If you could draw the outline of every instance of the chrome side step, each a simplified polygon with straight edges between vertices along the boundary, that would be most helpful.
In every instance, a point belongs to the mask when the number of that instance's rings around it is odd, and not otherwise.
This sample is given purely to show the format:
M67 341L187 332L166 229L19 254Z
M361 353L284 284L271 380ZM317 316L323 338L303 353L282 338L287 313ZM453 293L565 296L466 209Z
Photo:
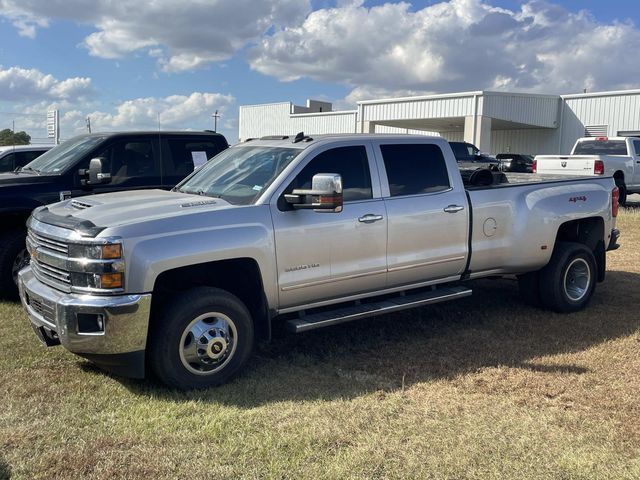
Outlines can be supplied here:
M319 328L330 326L363 318L390 313L402 310L470 296L473 290L460 286L452 287L445 287L421 293L402 295L396 297L375 302L339 308L334 310L300 316L286 321L285 325L287 330L294 333L298 333Z

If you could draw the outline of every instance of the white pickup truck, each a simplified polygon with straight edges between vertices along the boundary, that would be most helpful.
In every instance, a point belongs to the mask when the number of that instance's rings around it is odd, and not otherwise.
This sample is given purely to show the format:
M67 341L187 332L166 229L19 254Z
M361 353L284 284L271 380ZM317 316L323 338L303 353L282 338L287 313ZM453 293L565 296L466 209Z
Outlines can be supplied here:
M522 294L529 302L563 313L584 309L606 269L606 251L617 247L617 189L611 177L553 177L495 172L484 169L460 170L449 144L442 138L405 135L308 136L300 135L248 141L225 150L170 191L146 190L87 196L37 208L29 219L27 244L32 264L19 272L20 296L36 335L48 346L59 344L116 373L141 378L147 365L164 383L177 388L206 387L222 383L241 370L251 354L255 339L269 340L272 328L281 326L295 333L471 295L468 279L518 274Z
M628 137L587 137L579 139L574 146L571 155L566 156L550 155L539 155L535 157L533 171L541 174L586 175L596 175L613 176L619 189L619 203L625 206L627 194L640 193L640 138Z

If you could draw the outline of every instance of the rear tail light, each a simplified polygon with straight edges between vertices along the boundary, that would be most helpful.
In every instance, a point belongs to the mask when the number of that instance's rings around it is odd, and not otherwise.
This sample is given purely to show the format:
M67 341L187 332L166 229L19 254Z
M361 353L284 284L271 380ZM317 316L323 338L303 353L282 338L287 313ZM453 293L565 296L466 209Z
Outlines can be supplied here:
M604 164L602 160L596 160L594 163L594 175L604 175Z
M614 187L612 190L612 215L613 217L617 217L618 212L619 208L619 191L618 187Z
M537 162L534 158L532 165L532 171L533 173L537 173Z

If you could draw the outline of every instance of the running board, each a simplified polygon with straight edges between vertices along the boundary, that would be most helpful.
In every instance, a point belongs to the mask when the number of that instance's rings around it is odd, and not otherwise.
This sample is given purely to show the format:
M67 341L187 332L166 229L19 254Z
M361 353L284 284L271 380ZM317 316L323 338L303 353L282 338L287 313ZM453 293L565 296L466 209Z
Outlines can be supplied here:
M381 315L407 309L470 296L473 290L460 286L439 288L430 291L413 294L401 295L396 297L375 302L339 308L334 310L306 315L302 315L297 318L291 319L285 322L287 330L294 333L298 333L373 316Z

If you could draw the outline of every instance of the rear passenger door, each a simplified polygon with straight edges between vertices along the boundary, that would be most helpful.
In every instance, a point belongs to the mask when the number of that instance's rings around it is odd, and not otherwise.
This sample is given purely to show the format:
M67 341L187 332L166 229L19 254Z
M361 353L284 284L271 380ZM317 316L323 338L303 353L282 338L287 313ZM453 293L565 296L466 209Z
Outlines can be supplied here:
M633 176L633 183L634 187L640 187L640 140L633 140L633 144L635 152L635 156L633 159L634 163Z
M201 167L205 163L220 152L223 148L216 141L216 139L205 139L178 137L168 137L163 143L163 182L165 186L171 188L178 183L197 168Z
M442 149L437 143L422 143L414 141L376 142L376 150L388 220L388 244L387 248L388 280L389 287L460 276L465 269L468 246L468 216L466 194L461 186L454 188L454 178L448 170Z

